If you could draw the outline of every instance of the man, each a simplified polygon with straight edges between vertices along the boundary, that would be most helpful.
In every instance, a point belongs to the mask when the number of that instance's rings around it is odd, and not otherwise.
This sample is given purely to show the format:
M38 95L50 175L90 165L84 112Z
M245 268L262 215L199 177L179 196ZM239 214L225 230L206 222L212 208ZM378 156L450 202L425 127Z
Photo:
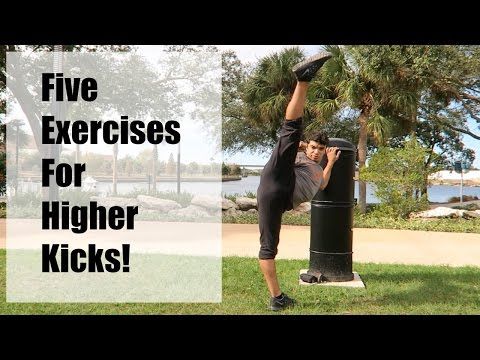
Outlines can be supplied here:
M275 262L283 212L293 209L301 203L311 200L319 190L323 190L328 184L333 165L339 157L340 153L337 148L326 148L329 139L323 134L318 133L308 138L306 143L301 142L302 132L302 117L309 83L324 63L331 57L330 53L322 52L296 65L292 69L297 79L297 85L286 110L285 120L281 129L279 139L268 162L263 170L257 194L259 217L260 241L259 263L270 294L269 310L277 311L293 305L295 301L280 290L277 278ZM326 153L328 162L324 170L319 164Z

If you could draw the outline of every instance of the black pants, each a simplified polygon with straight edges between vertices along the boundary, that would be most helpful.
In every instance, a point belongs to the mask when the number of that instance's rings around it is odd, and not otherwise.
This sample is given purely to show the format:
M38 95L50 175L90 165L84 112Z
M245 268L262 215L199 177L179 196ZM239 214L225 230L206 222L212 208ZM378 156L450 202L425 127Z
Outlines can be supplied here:
M260 246L259 259L274 259L277 253L282 215L284 212L293 208L292 199L295 183L294 165L298 149L302 134L302 117L293 121L285 121L280 132L280 136L278 141L269 160L265 166L261 176L260 183L257 192L257 197L259 218L260 240Z

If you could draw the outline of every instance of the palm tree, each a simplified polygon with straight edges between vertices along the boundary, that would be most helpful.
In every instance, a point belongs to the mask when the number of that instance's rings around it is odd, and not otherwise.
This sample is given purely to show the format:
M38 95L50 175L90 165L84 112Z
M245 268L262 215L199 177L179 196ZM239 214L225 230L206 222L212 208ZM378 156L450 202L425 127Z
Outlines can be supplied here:
M365 165L367 152L368 122L372 115L376 111L374 97L376 90L375 84L367 78L355 64L351 64L347 59L348 54L338 46L327 46L324 48L332 54L332 59L323 66L317 79L312 85L312 91L314 98L313 112L323 119L329 119L338 111L348 107L358 110L359 114L357 120L359 124L358 157L360 171ZM366 213L366 183L359 180L359 208L362 213Z
M480 54L478 46L433 46L429 45L419 46L363 46L355 47L354 54L368 78L379 86L379 91L384 94L380 110L391 118L395 120L395 124L401 135L409 134L412 138L419 131L418 126L430 126L420 119L427 120L424 116L429 113L428 121L435 122L431 126L450 129L457 132L462 132L475 137L467 128L466 120L469 116L480 122L480 118L477 114L480 110L480 88L479 76ZM429 168L434 157L433 148L429 148L431 155L424 165ZM426 194L428 183L426 176L422 192Z
M376 111L374 100L375 84L347 62L346 54L339 46L327 46L326 50L332 53L333 57L321 68L321 73L312 84L306 104L304 119L307 131L319 126L324 120L329 119L340 110L349 107L359 110L358 120L360 131L358 147L359 151L359 163L360 169L365 165L367 150L368 121ZM259 127L267 125L271 138L276 141L279 128L296 82L295 78L291 70L292 66L303 59L304 55L298 47L293 47L262 59L255 70L251 78L246 83L244 91L244 101L246 105L246 119L256 123ZM359 204L361 211L366 212L366 186L365 182L360 182L359 191L360 195ZM375 133L384 135L385 131L377 129ZM313 121L315 116L320 120ZM376 122L377 126L382 122Z
M290 99L296 84L296 80L291 68L305 57L299 46L285 49L278 53L262 58L251 76L246 82L243 91L243 98L245 105L245 114L246 122L251 124L260 131L266 131L274 144L277 140L277 132L285 115L285 111ZM309 117L309 112L307 109L305 119L308 123Z
M415 109L416 94L406 86L400 87L396 81L395 74L396 68L392 66L379 65L372 60L382 63L384 57L385 47L361 46L350 47L326 46L326 50L332 53L332 59L322 67L321 73L312 84L313 110L316 115L324 119L329 119L336 113L349 108L358 111L359 136L358 145L358 159L360 171L364 168L367 156L367 142L370 134L377 144L384 144L393 130L394 124L393 114L400 108L408 115L412 114L411 109ZM359 209L361 213L366 213L366 183L359 179Z
M383 60L385 47L376 47L362 46L352 47L326 46L325 49L333 54L332 59L326 62L313 82L307 100L304 119L307 131L319 126L325 121L347 109L353 109L358 113L357 120L359 126L358 157L360 170L365 166L367 155L367 142L370 133L377 144L385 143L394 128L394 118L392 114L399 114L399 107L408 117L412 114L419 96L408 87L408 82L401 83L402 87L396 85L395 73L397 69L394 62L390 67L368 66L373 59ZM246 105L246 119L261 128L266 128L274 142L296 81L290 67L305 57L298 47L293 47L263 58L244 87L244 101ZM366 183L359 180L359 208L362 213L366 213Z

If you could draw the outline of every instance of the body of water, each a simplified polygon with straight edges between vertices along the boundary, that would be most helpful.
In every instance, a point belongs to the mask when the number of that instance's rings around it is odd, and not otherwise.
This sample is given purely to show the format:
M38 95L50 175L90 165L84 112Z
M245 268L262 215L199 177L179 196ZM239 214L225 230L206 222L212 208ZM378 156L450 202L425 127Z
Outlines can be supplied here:
M259 184L260 176L250 176L239 181L235 181L223 183L222 190L224 194L244 194L247 190L256 193ZM447 202L449 198L456 196L460 197L460 186L440 185L435 185L428 188L428 197L430 202ZM476 196L480 197L480 187L469 187L463 186L463 195ZM374 187L367 183L367 203L377 203L380 201L374 196ZM358 199L358 182L355 182L355 191L354 196Z
M249 176L237 181L230 181L221 183L209 182L205 183L199 182L181 182L181 192L185 192L193 194L208 194L213 195L221 193L227 195L244 195L247 191L256 194L260 179L260 176ZM438 185L428 187L428 193L429 201L434 202L447 202L450 197L456 196L460 196L460 186ZM124 194L137 189L146 191L149 183L145 182L127 183L121 182L117 184L117 193ZM21 192L30 191L38 191L40 187L40 183L26 182L20 182L19 189ZM157 191L177 191L177 186L176 182L157 182ZM97 182L97 191L102 194L107 194L112 192L112 184L105 182ZM469 187L463 186L463 195L476 196L480 197L480 187ZM379 203L378 199L374 196L374 191L371 185L367 183L367 203ZM356 181L355 186L355 197L358 198L358 184Z

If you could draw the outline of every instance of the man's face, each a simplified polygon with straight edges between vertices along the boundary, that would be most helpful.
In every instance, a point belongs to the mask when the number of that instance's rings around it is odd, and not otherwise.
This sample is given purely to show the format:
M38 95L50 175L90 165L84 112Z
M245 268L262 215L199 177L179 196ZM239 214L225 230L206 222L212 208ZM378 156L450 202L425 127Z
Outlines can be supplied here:
M325 153L326 146L322 144L316 142L312 140L310 140L308 144L305 152L307 157L312 160L318 163L321 161Z

